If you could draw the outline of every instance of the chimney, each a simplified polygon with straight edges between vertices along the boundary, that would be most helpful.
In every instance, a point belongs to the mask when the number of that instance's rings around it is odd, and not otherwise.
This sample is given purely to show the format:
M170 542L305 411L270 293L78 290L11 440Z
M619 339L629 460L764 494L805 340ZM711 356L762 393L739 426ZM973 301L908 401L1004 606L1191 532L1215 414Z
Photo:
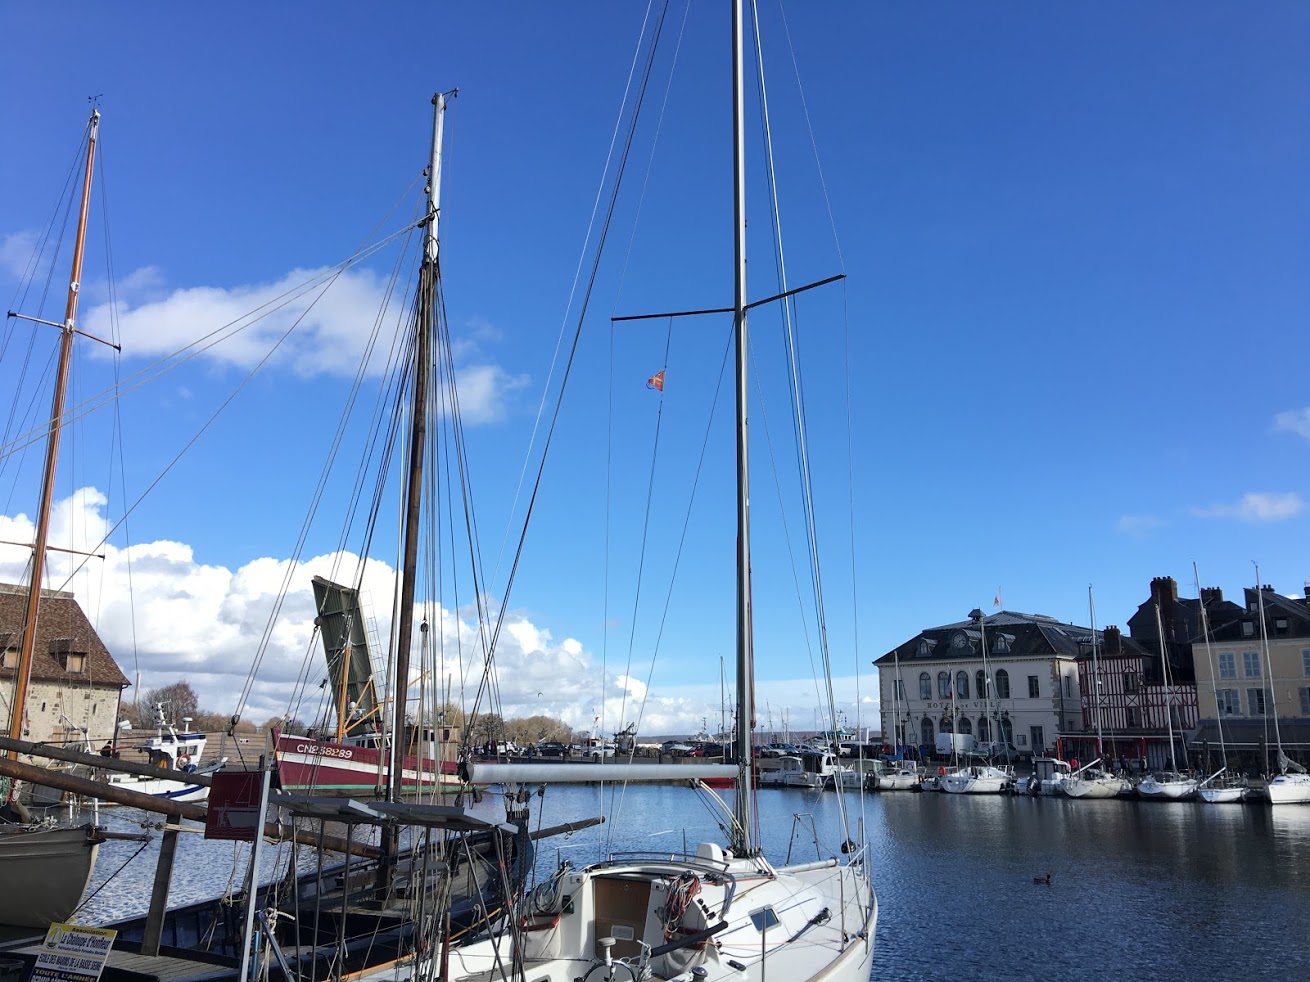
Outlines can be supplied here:
M1201 588L1200 597L1202 604L1207 607L1222 603L1223 599L1222 589L1215 587Z
M1107 626L1102 633L1102 638L1104 650L1108 654L1118 655L1122 654L1122 638L1120 630L1117 626Z
M1171 576L1153 578L1151 582L1151 596L1154 603L1158 604L1160 612L1160 617L1165 637L1159 640L1173 644L1175 636L1175 605L1178 598L1178 590L1177 583Z

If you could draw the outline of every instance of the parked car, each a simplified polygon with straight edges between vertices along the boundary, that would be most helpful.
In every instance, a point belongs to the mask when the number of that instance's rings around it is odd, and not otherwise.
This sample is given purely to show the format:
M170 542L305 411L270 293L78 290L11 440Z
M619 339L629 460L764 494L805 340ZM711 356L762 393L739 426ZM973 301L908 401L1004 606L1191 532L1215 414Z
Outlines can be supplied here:
M589 742L584 754L595 759L615 757L616 752L616 746L612 743Z
M694 749L690 744L671 740L662 744L660 748L660 753L675 756L684 756L690 751Z
M561 742L555 741L540 741L535 748L538 756L547 757L556 757L565 758L571 756L571 748Z

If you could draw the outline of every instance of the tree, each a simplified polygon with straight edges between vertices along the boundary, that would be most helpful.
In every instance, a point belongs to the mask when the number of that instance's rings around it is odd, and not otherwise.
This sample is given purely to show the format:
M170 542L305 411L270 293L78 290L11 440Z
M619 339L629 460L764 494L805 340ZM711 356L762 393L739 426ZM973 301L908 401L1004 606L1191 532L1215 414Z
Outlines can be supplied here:
M184 718L196 719L200 711L198 696L187 681L179 681L168 686L148 690L136 703L136 723L145 729L155 724L155 709L157 705L162 705L166 721L180 727Z

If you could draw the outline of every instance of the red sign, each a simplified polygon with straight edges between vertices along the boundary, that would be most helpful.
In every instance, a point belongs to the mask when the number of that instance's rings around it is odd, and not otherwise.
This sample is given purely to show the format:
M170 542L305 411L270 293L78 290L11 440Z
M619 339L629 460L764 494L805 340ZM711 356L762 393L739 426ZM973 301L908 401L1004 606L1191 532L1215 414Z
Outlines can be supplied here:
M263 776L261 772L234 772L220 771L213 774L207 809L206 825L204 835L206 839L254 841L260 826L260 801Z

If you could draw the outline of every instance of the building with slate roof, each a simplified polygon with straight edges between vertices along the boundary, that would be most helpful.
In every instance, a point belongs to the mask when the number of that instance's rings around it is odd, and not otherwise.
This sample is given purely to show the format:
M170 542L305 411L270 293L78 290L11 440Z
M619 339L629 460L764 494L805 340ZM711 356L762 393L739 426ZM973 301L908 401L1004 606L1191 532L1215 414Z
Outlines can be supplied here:
M71 592L43 591L22 738L38 742L82 745L85 736L96 747L113 738L123 691L130 683L96 633ZM0 720L4 721L6 734L12 718L12 702L27 603L27 587L0 583Z
M1060 733L1083 730L1079 654L1090 647L1091 629L1057 621L1052 617L1003 611L986 616L976 609L967 620L928 628L874 661L880 676L881 718L884 740L932 750L940 733L972 734L980 743L1007 740L1024 756L1052 753Z

